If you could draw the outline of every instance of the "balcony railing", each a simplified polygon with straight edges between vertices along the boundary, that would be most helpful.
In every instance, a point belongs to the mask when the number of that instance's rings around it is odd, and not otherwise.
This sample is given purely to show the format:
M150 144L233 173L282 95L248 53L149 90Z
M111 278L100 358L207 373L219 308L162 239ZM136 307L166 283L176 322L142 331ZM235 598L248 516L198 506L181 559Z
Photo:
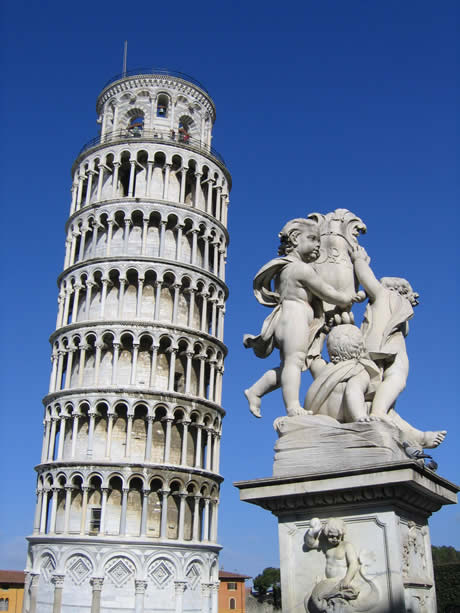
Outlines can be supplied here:
M209 95L209 93L205 87L198 81L189 75L181 72L155 68L139 68L130 70L120 74L116 75L107 81L102 89L104 89L114 82L122 79L126 77L148 75L156 75L176 77L189 82L197 86Z
M170 130L163 131L159 130L146 130L141 127L137 127L110 132L102 136L100 135L92 139L85 144L78 153L77 158L86 151L96 146L121 142L134 142L140 140L150 142L156 142L168 144L178 144L194 151L212 156L225 166L225 161L221 155L215 149L204 144L198 139L192 137L187 134Z

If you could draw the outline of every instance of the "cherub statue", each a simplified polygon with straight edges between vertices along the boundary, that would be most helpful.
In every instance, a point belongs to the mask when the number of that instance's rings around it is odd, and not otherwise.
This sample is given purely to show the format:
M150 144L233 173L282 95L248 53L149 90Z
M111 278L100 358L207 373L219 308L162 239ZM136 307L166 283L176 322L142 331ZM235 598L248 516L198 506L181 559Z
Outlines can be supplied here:
M315 548L324 552L326 559L325 578L317 583L310 594L305 597L305 610L310 613L317 613L365 611L371 610L379 599L379 592L374 582L367 578L362 571L361 557L357 553L353 545L345 539L345 525L342 519L329 519L324 526L318 518L313 518L310 523L310 527L306 532L304 539L306 550ZM371 589L364 589L367 584Z
M320 245L319 224L313 220L300 218L291 220L284 226L279 235L281 244L278 251L281 257L272 260L259 270L254 280L254 292L258 301L265 306L273 307L273 311L264 321L261 333L257 336L245 335L244 346L252 347L257 357L266 358L276 346L280 351L281 363L279 368L269 370L245 392L251 412L257 417L261 416L260 411L261 397L281 386L283 398L288 416L304 414L299 399L301 372L307 369L312 358L320 354L321 347L318 341L320 330L324 323L322 301L345 307L350 306L354 294L337 290L322 279L311 264L319 257ZM270 287L274 281L274 288Z
M370 399L380 383L380 372L377 366L366 354L362 335L360 329L350 324L342 324L332 328L326 342L330 360L328 364L320 355L312 362L310 368L314 381L310 386L305 401L305 409L312 414L327 415L342 423L349 423L359 421L370 421L366 400Z
M380 368L382 373L382 382L377 389L371 407L370 414L371 418L388 419L398 424L400 419L393 410L397 398L405 388L409 371L409 364L405 340L409 330L409 321L413 316L413 307L417 305L419 296L405 279L394 277L384 277L378 282L369 265L369 258L364 248L360 247L356 251L354 258L355 273L369 299L361 329L363 334L365 347L370 356ZM426 432L422 446L428 448L436 447L445 439L446 430L431 432Z

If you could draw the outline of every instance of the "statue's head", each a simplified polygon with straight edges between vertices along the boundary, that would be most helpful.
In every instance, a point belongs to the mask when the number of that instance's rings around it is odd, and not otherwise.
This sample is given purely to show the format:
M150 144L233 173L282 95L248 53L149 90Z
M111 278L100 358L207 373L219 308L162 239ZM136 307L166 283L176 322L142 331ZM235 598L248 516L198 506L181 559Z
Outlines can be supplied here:
M410 284L407 280L403 278L393 277L383 277L379 280L383 286L388 289L396 292L402 296L408 299L412 306L418 305L419 294L415 292Z
M327 338L327 348L331 362L336 363L346 360L359 358L364 351L365 347L360 329L351 324L342 324L332 328Z
M317 221L302 218L298 218L288 221L279 233L280 243L278 253L281 257L287 255L293 251L297 251L304 261L311 262L319 258L320 236L319 225Z
M343 539L345 534L345 523L340 519L329 519L326 523L323 529L323 532L329 543L334 546L338 545Z

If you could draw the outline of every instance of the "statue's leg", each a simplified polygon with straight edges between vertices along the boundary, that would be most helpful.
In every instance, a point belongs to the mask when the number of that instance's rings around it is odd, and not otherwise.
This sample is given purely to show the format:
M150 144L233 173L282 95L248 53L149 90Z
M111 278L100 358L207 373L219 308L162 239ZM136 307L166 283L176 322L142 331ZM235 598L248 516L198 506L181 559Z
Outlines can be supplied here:
M306 357L305 351L295 351L286 356L281 365L281 385L283 398L288 416L305 414L305 411L300 404L299 398L301 378L301 373L305 363Z
M447 431L443 430L439 431L422 431L415 428L406 421L393 409L391 409L388 414L388 420L398 427L402 434L403 441L407 441L414 445L424 448L435 448L444 441Z
M269 370L249 388L244 391L246 397L249 403L249 409L254 416L260 418L261 416L260 410L261 402L261 398L268 393L272 392L280 387L280 368L278 368Z
M384 374L384 379L377 389L372 403L371 416L375 417L384 418L397 399L400 394L404 389L406 385L406 378L396 373L386 376Z
M385 369L383 376L383 380L377 388L372 404L371 413L371 418L384 418L395 403L398 397L405 388L409 370L409 364L407 355L405 351L400 351L396 356L395 360L389 367Z

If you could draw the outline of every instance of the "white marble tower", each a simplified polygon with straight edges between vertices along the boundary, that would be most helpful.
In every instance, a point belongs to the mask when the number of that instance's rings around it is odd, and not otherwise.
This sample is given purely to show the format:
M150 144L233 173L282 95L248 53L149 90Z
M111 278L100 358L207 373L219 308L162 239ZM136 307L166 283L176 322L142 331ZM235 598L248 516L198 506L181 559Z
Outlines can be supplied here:
M37 482L37 502L33 533L29 540L24 613L183 612L196 611L217 612L218 565L217 516L219 500L219 452L222 420L221 395L224 364L225 260L228 237L226 226L231 178L220 155L210 146L216 107L203 86L183 74L152 70L117 76L105 86L96 103L101 134L83 147L72 168L72 194L63 273L58 277L59 305L56 328L52 335L52 369L49 392L45 398L44 441Z

